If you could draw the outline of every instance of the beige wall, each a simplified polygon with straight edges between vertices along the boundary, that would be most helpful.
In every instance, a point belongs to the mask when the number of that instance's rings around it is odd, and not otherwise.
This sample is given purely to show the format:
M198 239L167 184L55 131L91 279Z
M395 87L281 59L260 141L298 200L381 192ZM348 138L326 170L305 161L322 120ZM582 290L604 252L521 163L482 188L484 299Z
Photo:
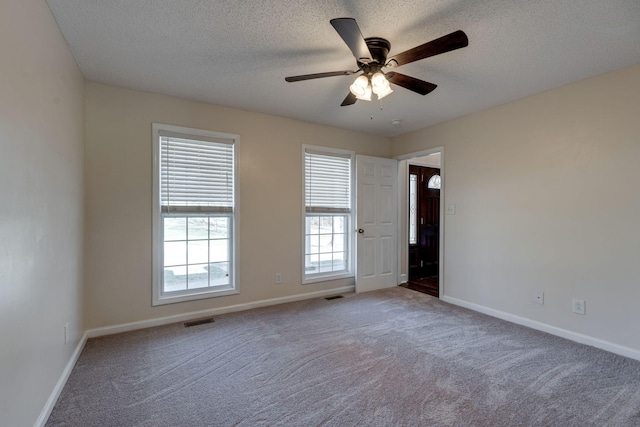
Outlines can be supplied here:
M69 360L83 330L82 305L83 159L83 79L45 3L40 0L3 0L0 10L0 191L0 333L0 426L33 426ZM72 337L68 344L64 344L64 326L68 321Z
M86 301L88 328L116 325L177 314L329 289L354 283L351 279L301 286L302 238L302 143L347 149L363 154L389 157L391 144L388 139L324 126L194 102L155 94L139 92L88 82L86 89L86 217L87 225L86 248ZM239 295L155 307L151 307L151 223L152 147L151 126L153 122L217 131L240 135L239 170L240 198ZM283 273L283 284L274 284L274 273Z
M394 156L444 145L445 204L456 204L456 215L445 216L445 259L444 292L447 296L639 350L640 298L640 191L640 64L399 137L392 141ZM571 313L571 302L574 297L586 299L586 317ZM532 302L535 290L545 291L544 306Z

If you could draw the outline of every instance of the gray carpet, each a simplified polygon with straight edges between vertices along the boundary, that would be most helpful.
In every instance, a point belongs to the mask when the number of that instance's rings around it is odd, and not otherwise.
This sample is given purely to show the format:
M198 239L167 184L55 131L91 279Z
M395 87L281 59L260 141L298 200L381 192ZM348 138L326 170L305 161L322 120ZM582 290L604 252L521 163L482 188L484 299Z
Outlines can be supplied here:
M89 340L46 426L640 426L640 362L612 354L466 310L401 287L331 300L316 299L219 316L214 323L187 328L177 324Z

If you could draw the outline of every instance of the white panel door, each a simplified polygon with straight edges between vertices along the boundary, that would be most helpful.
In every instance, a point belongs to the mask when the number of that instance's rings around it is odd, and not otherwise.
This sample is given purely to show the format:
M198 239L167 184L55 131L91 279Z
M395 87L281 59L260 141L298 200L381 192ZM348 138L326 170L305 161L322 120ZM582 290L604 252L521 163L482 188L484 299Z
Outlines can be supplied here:
M356 202L357 206L356 215L357 230L356 247L357 256L356 275L356 293L397 286L398 233L397 212L397 160L356 155Z

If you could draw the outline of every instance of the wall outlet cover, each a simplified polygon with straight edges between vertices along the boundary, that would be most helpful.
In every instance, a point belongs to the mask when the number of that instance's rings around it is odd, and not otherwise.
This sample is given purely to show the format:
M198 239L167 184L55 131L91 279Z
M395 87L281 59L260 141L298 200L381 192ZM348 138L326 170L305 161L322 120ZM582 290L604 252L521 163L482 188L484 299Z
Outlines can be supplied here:
M581 315L585 315L586 311L585 306L585 301L582 299L574 298L572 304L572 309L573 313L579 314Z

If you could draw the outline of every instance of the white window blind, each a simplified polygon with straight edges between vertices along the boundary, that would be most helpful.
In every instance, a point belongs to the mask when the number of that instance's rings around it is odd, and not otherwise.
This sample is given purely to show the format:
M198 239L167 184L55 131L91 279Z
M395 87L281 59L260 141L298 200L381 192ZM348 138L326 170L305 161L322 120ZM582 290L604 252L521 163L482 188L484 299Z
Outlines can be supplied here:
M192 212L215 213L228 213L233 211L234 166L233 151L233 141L229 140L204 138L197 140L186 138L180 135L167 132L160 132L160 197L162 212L167 213Z
M306 211L310 213L318 212L331 213L329 212L344 213L350 212L351 200L351 161L350 156L332 155L305 150L305 197Z

